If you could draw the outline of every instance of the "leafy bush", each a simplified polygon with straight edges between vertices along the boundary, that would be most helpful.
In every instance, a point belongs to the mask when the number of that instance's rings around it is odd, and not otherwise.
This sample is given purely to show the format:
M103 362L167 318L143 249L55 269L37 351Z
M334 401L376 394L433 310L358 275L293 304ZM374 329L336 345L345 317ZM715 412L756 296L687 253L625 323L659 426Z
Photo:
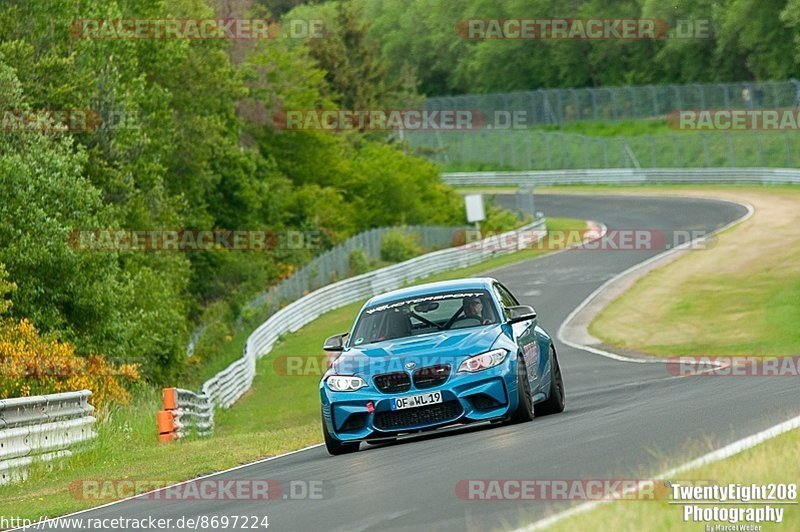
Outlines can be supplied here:
M85 357L78 356L71 344L40 335L38 330L27 320L17 321L5 319L0 324L0 397L4 398L46 394L87 389L92 391L91 403L98 409L104 409L112 403L125 404L130 400L130 394L123 385L127 382L134 382L139 379L138 364L122 364L115 366L96 354Z
M489 202L486 211L486 219L481 224L481 228L484 233L492 232L497 233L508 231L520 226L522 222L518 218L514 212L496 206ZM530 216L528 216L526 222L530 221Z
M353 276L365 273L369 270L369 262L367 257L363 250L355 247L349 254L349 274Z
M393 230L383 235L380 252L382 260L389 262L402 262L420 255L422 251L419 241L418 235L399 230Z

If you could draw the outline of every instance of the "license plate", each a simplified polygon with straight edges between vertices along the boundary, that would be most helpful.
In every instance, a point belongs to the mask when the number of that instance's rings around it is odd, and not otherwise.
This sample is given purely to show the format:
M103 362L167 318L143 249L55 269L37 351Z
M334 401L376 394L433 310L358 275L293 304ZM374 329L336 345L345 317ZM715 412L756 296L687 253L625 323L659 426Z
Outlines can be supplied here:
M418 407L432 404L443 403L441 392L431 392L424 394L394 398L392 399L390 404L392 410L398 410Z

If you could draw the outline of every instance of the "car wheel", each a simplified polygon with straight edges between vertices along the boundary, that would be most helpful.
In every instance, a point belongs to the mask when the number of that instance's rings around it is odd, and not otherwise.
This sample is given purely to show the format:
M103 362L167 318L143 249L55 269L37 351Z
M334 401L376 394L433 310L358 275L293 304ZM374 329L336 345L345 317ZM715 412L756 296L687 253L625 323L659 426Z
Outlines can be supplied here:
M326 449L330 455L341 455L355 452L359 450L359 442L347 442L349 443L342 442L334 438L328 431L324 418L322 422L322 427Z
M551 345L550 349L552 362L551 367L551 381L549 395L548 399L537 406L536 416L542 416L549 415L563 412L565 405L565 390L562 375L554 347Z
M534 409L529 380L524 358L520 353L517 363L517 378L518 406L508 422L512 424L531 421L534 417Z

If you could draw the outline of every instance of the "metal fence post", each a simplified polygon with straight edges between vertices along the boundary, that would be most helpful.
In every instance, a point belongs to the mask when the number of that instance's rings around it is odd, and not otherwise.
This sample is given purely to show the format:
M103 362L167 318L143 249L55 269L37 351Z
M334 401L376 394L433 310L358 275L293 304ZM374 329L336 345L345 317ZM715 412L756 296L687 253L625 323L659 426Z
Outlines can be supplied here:
M532 159L531 146L532 138L526 130L523 134L525 135L525 146L526 150L527 162L526 169L533 169L532 164Z
M546 153L547 168L552 169L551 153L550 144L550 136L546 134L544 134L545 139Z
M736 167L735 157L735 153L732 135L730 132L726 132L729 148L729 157L730 167Z
M647 137L650 146L651 156L651 168L655 168L658 166L657 162L655 140L651 135Z
M591 163L590 162L588 143L588 136L583 136L583 142L584 160L586 168L589 168Z

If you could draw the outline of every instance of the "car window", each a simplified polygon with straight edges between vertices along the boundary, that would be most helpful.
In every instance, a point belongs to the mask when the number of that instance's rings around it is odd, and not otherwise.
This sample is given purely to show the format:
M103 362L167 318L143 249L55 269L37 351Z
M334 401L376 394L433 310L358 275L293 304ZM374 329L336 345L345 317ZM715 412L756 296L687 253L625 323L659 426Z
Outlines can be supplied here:
M356 346L388 340L431 333L446 330L482 326L500 323L490 294L485 290L466 290L464 291L428 294L366 308L358 318L352 337L352 345Z
M510 315L509 311L507 311L508 308L519 304L517 300L512 296L508 290L498 283L493 284L493 289L503 309L503 313L507 319Z
M498 290L501 296L501 299L503 306L515 306L519 305L518 300L501 284L497 283ZM508 302L508 304L505 303Z

